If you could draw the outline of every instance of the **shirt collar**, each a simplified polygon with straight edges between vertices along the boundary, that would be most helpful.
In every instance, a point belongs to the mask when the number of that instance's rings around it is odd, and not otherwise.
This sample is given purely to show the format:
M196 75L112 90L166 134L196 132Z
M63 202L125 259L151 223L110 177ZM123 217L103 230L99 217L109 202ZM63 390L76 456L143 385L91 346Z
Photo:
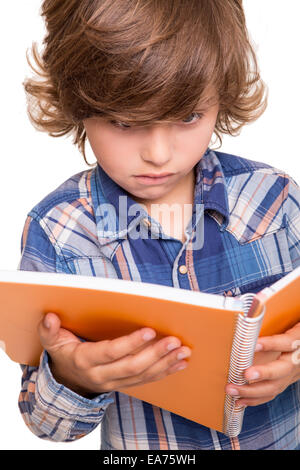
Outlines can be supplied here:
M101 244L106 244L119 239L125 239L129 231L146 218L152 223L157 224L149 215L142 205L133 200L127 191L122 188L110 178L97 162L91 178L91 192L97 227L97 232L98 238ZM192 229L198 222L195 209L197 203L204 206L204 211L208 210L212 210L222 215L222 227L226 227L229 221L229 215L228 198L224 174L220 163L216 153L208 148L204 155L197 164L195 168L196 181L195 179L194 204L192 222Z

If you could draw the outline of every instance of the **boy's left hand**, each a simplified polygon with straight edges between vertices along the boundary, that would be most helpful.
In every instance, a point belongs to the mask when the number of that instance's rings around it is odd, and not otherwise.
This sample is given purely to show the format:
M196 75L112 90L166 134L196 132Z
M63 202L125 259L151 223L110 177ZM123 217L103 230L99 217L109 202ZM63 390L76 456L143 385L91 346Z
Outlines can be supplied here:
M261 365L252 366L245 371L244 376L247 381L252 383L240 386L229 384L226 387L226 393L234 397L236 396L241 397L236 401L236 405L253 406L259 405L268 402L284 391L288 386L300 379L300 323L297 323L294 327L288 330L283 334L262 337L257 340L256 351L275 351L280 353L279 357L274 361ZM235 390L238 393L231 393Z

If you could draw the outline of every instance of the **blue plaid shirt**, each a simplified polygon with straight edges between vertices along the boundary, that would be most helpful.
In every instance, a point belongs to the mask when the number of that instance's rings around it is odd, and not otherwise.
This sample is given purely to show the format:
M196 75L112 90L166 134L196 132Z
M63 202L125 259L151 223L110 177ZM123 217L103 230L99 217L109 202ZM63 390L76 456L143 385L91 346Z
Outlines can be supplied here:
M273 283L300 265L300 189L293 179L281 171L268 165L208 149L195 168L196 180L194 196L194 209L185 243L163 233L162 226L142 208L138 213L120 214L119 197L129 195L107 175L99 165L71 177L36 205L27 215L22 236L20 270L53 272L115 278L152 283L215 294L236 296L248 292L257 292ZM19 408L26 424L38 437L55 441L71 441L86 435L101 423L101 449L300 449L300 381L293 384L269 403L246 408L242 431L238 438L231 439L220 433L174 414L119 392L103 393L93 399L84 398L54 380L48 364L48 355L45 350L41 356L39 367L21 366L23 372ZM188 249L200 222L204 224L204 245L198 249ZM137 228L146 235L152 232L155 236L146 236L131 240L130 231ZM117 223L116 231L108 230L109 222L110 215L115 215ZM103 208L112 208L115 214L104 214ZM196 212L196 204L203 204L204 211ZM128 197L128 206L137 203ZM183 264L187 269L179 269ZM181 400L188 400L188 395Z

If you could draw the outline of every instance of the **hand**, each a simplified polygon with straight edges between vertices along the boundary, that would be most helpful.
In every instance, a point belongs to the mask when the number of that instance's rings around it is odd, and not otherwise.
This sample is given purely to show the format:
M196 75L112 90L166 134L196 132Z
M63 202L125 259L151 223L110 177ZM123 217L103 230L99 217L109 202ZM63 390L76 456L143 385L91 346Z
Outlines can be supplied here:
M226 391L229 395L240 397L236 402L236 405L253 406L259 405L267 402L273 399L290 385L300 379L300 323L297 323L294 327L288 330L283 334L259 338L256 347L256 351L270 352L271 351L278 352L279 356L276 360L263 365L257 365L249 367L246 371L244 375L249 384L240 386L227 384Z
M81 395L87 397L93 395L159 380L170 374L182 369L187 366L187 362L182 359L190 356L191 350L187 347L182 347L179 339L171 336L152 342L156 335L155 331L150 328L144 328L137 330L131 334L111 340L107 340L95 342L83 342L69 331L60 327L59 317L53 313L48 313L40 323L38 328L41 344L50 356L50 367L55 380Z

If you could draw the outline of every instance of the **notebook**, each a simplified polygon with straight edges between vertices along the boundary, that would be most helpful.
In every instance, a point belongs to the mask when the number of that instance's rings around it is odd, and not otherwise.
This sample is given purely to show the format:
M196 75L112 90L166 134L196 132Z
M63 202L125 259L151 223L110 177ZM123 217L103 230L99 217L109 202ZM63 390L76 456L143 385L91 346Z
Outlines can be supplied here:
M259 335L263 336L281 333L300 321L300 267L257 294L249 293L236 298L141 282L67 274L21 271L0 271L0 344L11 359L19 363L38 366L42 349L37 332L37 326L46 312L54 312L60 317L63 327L84 339L91 341L110 339L128 334L142 327L150 327L156 330L158 338L169 335L178 337L183 344L191 348L192 354L188 361L188 367L155 382L118 390L129 395L221 432L230 437L235 437L241 432L244 408L236 405L236 399L225 394L226 383L245 384L243 373L253 362L255 345Z

